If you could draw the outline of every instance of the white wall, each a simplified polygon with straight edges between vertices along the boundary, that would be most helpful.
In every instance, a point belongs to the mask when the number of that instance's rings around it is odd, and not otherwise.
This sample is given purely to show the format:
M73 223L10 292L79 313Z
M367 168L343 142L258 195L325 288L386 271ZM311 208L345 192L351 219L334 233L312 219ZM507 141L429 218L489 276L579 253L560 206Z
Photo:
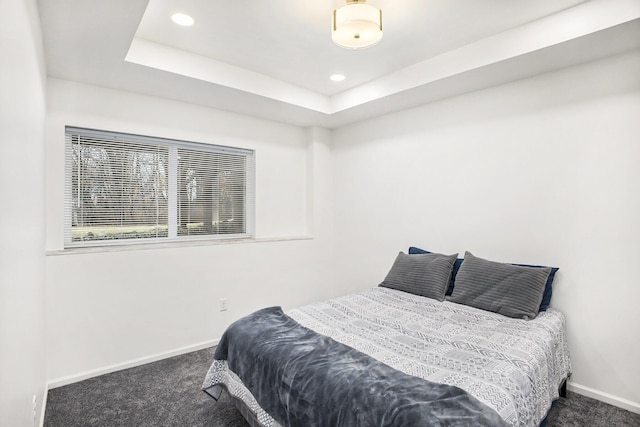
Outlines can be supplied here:
M44 312L44 124L45 117L44 66L38 17L34 1L5 0L0 8L0 55L2 62L0 69L0 195L2 202L0 213L0 424L8 426L32 426L34 418L38 420L44 395L45 379ZM37 401L36 415L32 412L32 398L35 394Z
M47 160L47 315L48 379L55 386L156 355L161 355L218 339L228 324L245 314L268 305L294 306L330 297L330 186L327 175L318 172L329 170L329 142L321 130L305 129L172 101L49 78L47 92L46 156ZM64 125L133 133L256 149L256 243L217 244L75 254L60 254L63 245ZM229 311L220 313L218 300L223 297L228 298Z
M336 277L342 282L344 292L376 285L382 281L397 253L411 245L446 253L470 251L479 256L498 261L553 265L560 267L555 284L552 305L566 313L573 368L572 389L640 412L640 341L638 337L640 289L638 285L640 248L640 52L636 52L527 79L342 128L334 132L333 163Z

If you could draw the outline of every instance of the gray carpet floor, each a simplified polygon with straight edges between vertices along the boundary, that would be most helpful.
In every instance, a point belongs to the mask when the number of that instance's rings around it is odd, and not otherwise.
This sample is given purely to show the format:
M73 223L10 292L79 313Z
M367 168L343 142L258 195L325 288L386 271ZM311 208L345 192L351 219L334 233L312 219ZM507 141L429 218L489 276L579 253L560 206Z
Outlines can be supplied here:
M49 390L44 423L46 427L103 426L207 426L244 427L248 426L226 394L217 403L199 389L212 359L213 347L137 367L93 378L80 382ZM627 426L640 427L640 415L570 392L567 398L559 400L548 416L548 426Z

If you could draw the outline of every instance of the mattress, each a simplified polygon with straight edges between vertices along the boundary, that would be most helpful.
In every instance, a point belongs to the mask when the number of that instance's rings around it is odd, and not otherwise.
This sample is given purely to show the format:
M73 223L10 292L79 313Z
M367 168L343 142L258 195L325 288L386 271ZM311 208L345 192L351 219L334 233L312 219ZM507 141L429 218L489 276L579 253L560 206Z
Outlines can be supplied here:
M442 302L386 288L378 287L326 301L286 310L286 314L302 325L370 356L404 373L430 381L459 387L496 411L511 426L538 426L545 417L553 401L559 397L559 387L571 372L566 335L565 319L562 313L552 308L542 312L533 320L512 319L498 314L446 301ZM257 404L256 400L224 361L214 361L205 380L205 384L220 383L253 414L260 426L279 426L277 422Z

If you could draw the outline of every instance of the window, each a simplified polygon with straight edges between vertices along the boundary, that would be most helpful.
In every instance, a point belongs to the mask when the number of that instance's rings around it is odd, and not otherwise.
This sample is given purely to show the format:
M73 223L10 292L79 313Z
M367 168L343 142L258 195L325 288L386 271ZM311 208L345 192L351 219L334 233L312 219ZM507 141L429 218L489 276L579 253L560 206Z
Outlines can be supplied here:
M67 127L66 132L65 247L69 247L211 238L246 238L252 236L253 194L253 151L220 146L125 134Z

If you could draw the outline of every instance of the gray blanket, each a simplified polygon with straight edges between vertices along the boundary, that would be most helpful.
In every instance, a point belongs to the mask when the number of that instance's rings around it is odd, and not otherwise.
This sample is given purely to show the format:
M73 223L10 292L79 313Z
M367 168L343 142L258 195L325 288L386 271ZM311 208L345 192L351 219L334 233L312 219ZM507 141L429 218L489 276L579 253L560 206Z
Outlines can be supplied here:
M242 381L263 409L284 426L430 426L449 425L500 426L507 425L497 413L460 388L430 382L398 371L352 348L302 326L282 312L278 306L258 311L232 324L225 333L216 349L214 359L227 361L229 367ZM215 397L214 384L204 390Z

